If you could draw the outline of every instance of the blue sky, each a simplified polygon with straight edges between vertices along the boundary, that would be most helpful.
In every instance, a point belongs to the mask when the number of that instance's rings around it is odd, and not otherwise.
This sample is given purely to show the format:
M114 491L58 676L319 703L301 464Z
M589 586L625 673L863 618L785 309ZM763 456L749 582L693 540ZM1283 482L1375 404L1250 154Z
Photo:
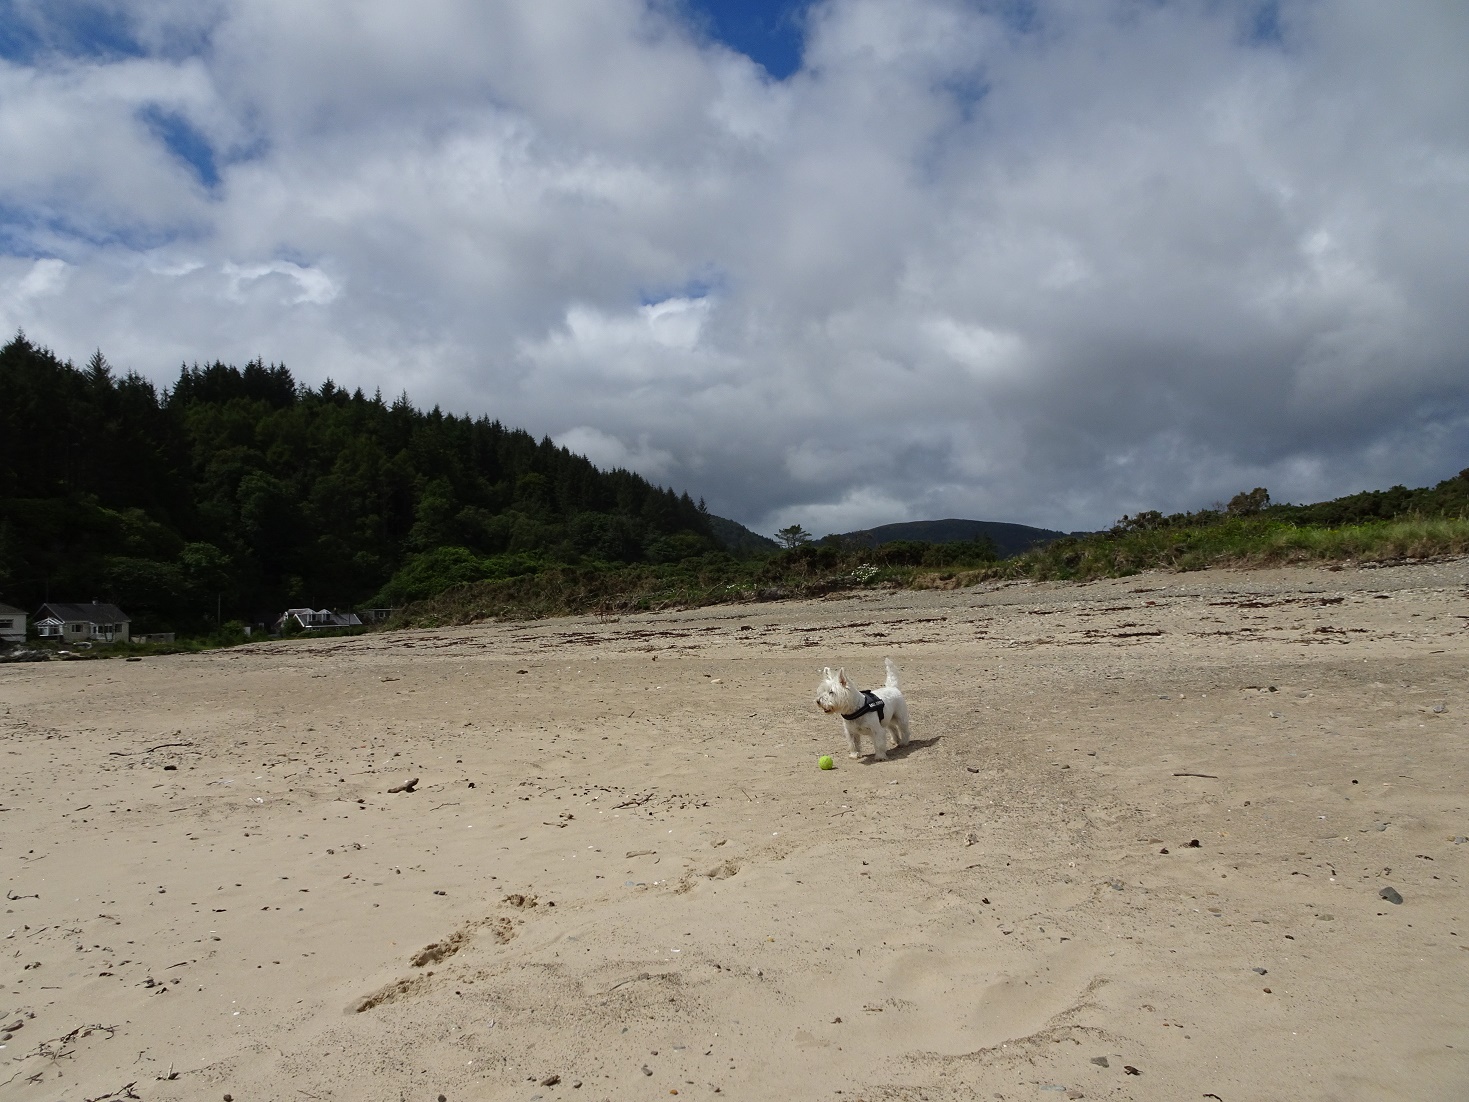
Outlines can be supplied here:
M182 360L285 361L301 379L408 392L418 403L491 415L706 498L716 510L765 531L798 521L815 532L962 515L1081 529L1145 508L1193 509L1261 484L1278 499L1309 500L1378 485L1431 483L1469 465L1469 188L1469 7L1385 7L1338 0L812 0L811 4L706 0L313 0L0 0L0 323L81 362L100 346L114 363L166 383Z
M705 21L713 37L756 61L775 79L785 79L800 67L803 38L803 19L809 0L690 0L689 7L695 21Z

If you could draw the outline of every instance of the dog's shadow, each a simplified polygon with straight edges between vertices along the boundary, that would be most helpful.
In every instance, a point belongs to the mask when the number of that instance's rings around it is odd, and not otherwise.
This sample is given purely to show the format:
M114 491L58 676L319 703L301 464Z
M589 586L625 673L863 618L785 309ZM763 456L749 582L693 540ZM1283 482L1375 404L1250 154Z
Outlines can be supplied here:
M926 739L912 738L908 743L890 748L887 753L887 760L891 760L904 758L914 751L927 748L942 740L943 735L936 735ZM862 760L863 764L882 764L881 760L874 757L864 757Z

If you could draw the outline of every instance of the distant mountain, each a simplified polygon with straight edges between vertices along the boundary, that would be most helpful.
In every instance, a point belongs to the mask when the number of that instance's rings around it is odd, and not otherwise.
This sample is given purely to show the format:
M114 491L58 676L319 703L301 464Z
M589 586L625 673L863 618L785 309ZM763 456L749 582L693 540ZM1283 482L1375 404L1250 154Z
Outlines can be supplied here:
M712 535L732 553L737 556L769 553L779 549L779 545L776 541L752 531L732 520L710 514L707 518Z
M826 540L870 547L897 541L919 541L935 543L966 542L982 536L991 539L1002 557L1007 557L1066 536L1067 533L1018 524L957 519L887 524L871 529L828 536Z

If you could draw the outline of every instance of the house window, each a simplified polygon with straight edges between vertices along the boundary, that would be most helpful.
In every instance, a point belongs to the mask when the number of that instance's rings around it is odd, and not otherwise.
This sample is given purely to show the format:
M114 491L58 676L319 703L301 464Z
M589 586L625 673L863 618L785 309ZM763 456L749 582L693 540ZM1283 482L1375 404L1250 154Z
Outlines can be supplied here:
M14 619L0 619L0 629L9 629L14 627Z

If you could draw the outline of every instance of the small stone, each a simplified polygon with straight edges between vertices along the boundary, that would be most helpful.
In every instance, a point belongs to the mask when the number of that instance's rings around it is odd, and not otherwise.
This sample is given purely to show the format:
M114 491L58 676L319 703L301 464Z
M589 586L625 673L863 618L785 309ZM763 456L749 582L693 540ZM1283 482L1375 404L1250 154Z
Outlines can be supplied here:
M1469 842L1469 836L1462 835L1458 835L1453 838L1454 844L1461 844Z
M560 1083L561 1077L557 1074L554 1073L539 1082L541 1086L554 1086Z
M441 1093L437 1097L437 1102L447 1102L447 1096Z
M1268 970L1262 967L1255 967L1251 970L1259 975L1264 975L1268 974Z
M1099 1056L1091 1058L1090 1062L1102 1068L1107 1068L1110 1066L1108 1058L1105 1056Z
M654 1074L652 1070L645 1065L641 1066L641 1071L647 1076L651 1076Z
M1389 825L1387 822L1379 822L1374 824L1374 829L1379 832L1385 832Z
M1443 714L1446 710L1446 706L1443 704L1440 704L1433 706L1432 711L1435 714Z
M227 1093L223 1095L223 1102L233 1102L233 1097L231 1093Z
M1390 886L1382 888L1379 892L1379 897L1395 905L1399 905L1403 903L1403 898L1400 893Z
M1140 1076L1141 1072L1134 1066L1130 1065L1124 1065L1123 1070L1129 1075L1136 1076Z
M1124 883L1120 880L1116 879L1109 881L1109 885L1115 890L1120 891L1124 890Z

